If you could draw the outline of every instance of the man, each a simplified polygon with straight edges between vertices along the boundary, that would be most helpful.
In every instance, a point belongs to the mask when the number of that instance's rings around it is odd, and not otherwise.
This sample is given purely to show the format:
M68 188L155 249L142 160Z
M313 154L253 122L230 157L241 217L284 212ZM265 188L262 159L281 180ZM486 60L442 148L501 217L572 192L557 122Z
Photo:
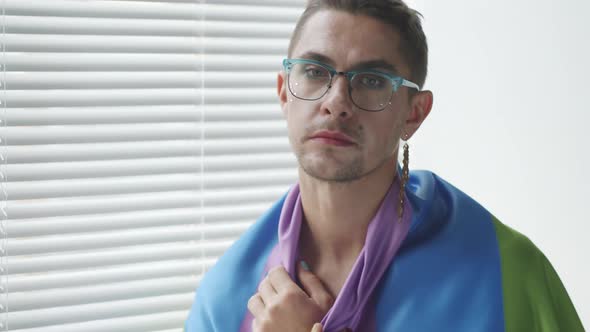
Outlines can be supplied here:
M545 257L528 239L504 225L468 196L431 172L408 172L409 150L406 143L403 147L403 168L397 165L400 138L406 141L412 137L431 111L433 94L422 89L427 71L427 46L418 15L400 0L312 0L296 26L282 72L278 76L278 96L287 122L290 142L299 162L299 182L227 251L203 279L185 326L186 331L335 331L582 331L583 327L560 280Z

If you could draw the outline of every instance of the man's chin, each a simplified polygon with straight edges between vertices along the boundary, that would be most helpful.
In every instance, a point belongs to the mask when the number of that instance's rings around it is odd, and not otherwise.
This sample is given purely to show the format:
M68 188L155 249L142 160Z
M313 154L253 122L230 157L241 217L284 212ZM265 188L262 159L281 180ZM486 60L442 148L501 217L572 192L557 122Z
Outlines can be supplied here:
M362 169L363 168L352 165L345 167L331 167L327 166L317 167L317 165L310 165L300 164L301 168L305 174L317 180L325 182L343 183L352 182L362 178L363 174Z

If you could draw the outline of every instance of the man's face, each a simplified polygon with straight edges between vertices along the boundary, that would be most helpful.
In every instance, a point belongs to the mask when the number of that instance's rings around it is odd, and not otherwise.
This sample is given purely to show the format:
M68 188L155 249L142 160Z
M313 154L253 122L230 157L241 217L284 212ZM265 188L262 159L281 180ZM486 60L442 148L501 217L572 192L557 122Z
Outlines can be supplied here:
M282 107L287 120L290 143L303 170L312 177L328 181L346 182L361 178L388 162L395 163L393 159L410 108L407 89L401 88L393 94L390 103L382 112L368 112L360 109L353 104L348 93L349 83L343 75L335 76L330 89L321 99L313 101L301 100L293 96L286 86L286 75L282 72L279 76L279 91ZM322 10L311 17L304 26L299 39L294 46L291 58L301 58L319 60L340 71L374 69L409 78L410 70L404 62L398 50L400 36L394 28L368 16L351 14L334 10ZM338 140L338 134L343 134L349 139L348 143Z

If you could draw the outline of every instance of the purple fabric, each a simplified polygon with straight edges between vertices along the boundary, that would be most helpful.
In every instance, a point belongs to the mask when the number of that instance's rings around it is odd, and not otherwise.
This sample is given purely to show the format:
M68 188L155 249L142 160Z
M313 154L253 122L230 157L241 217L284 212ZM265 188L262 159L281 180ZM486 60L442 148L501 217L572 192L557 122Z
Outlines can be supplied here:
M396 177L383 200L378 211L369 224L365 244L361 251L334 304L322 320L325 332L339 332L347 328L357 332L361 326L363 332L376 331L373 292L379 281L391 262L408 232L410 224L411 206L405 199L404 212L401 223L398 219L397 209L399 200L399 181ZM303 215L299 187L296 183L289 192L282 209L279 224L279 242L272 251L265 266L260 282L264 279L268 271L277 266L283 265L293 280L296 280L296 265L298 261L298 249L299 237ZM251 332L253 317L248 310L241 325L240 332Z

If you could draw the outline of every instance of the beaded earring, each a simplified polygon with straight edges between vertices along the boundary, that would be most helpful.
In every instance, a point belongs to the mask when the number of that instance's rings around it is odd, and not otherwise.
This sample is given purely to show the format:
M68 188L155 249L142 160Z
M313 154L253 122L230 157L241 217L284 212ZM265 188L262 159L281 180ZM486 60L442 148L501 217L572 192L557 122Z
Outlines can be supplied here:
M403 162L402 173L400 177L400 182L399 203L399 207L398 211L399 221L400 223L402 220L403 212L404 208L405 192L405 187L408 181L409 177L409 146L407 142L408 138L408 134L405 134L403 149Z

